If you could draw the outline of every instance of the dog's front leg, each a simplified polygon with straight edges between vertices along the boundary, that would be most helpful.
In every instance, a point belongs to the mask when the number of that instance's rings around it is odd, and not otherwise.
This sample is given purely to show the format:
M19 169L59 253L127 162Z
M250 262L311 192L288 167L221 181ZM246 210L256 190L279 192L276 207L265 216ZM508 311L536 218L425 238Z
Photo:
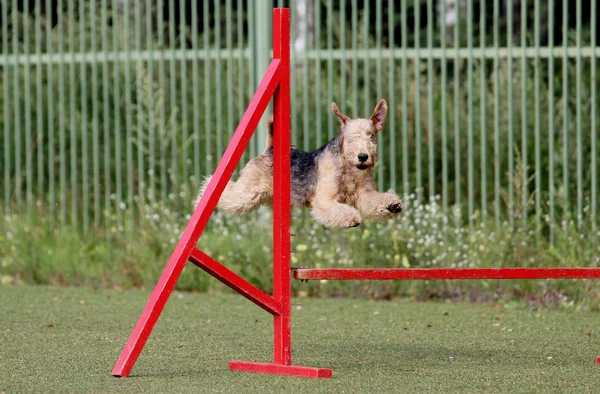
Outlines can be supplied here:
M398 196L392 191L384 193L380 193L374 190L361 190L358 194L356 206L364 219L384 219L389 218L398 214L402 211L402 203Z
M312 201L311 210L311 214L314 220L328 227L337 228L345 228L356 227L362 223L362 218L359 211L353 207L349 205L337 202L334 198L321 196L320 198L316 198Z

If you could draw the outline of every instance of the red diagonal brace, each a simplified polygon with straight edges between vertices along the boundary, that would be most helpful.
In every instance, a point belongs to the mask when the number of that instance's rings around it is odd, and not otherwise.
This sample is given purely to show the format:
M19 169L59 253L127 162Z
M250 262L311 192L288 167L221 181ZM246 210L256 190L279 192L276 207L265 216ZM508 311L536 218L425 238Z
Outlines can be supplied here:
M230 179L262 115L266 109L279 83L280 76L279 67L281 62L277 59L273 59L263 78L211 179L194 213L176 247L151 296L113 370L112 374L117 377L128 376L145 344L180 276L182 271L210 218L227 183Z
M254 286L244 279L232 271L222 265L195 247L192 252L189 260L194 264L208 273L240 294L260 307L273 315L280 315L281 308L281 304L270 296Z

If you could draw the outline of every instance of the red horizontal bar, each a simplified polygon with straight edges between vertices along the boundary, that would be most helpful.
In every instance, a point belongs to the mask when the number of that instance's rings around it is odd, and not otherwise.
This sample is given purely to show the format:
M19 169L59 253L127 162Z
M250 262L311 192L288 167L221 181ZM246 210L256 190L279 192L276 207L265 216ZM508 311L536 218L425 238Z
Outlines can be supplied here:
M332 369L299 366L271 363L263 363L239 361L230 361L229 366L230 370L235 371L260 373L280 375L293 376L307 378L332 378Z
M281 306L279 302L241 277L195 247L192 251L189 261L205 271L240 294L260 307L275 316L281 315Z
M424 268L350 269L344 268L340 269L294 269L294 279L305 280L319 280L323 279L332 280L415 280L438 279L557 279L561 278L576 279L600 278L600 268Z

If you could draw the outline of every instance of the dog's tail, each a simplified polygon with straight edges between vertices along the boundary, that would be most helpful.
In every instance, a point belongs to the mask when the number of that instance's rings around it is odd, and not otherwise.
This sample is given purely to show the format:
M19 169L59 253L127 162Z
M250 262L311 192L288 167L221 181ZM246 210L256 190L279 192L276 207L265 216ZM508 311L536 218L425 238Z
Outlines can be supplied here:
M273 147L273 116L268 117L267 130L266 147L266 151Z

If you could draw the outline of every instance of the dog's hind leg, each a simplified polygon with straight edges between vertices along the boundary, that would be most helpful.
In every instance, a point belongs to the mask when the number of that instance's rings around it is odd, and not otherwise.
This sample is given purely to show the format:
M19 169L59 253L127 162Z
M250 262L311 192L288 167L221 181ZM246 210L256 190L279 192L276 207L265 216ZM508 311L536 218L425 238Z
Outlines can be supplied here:
M239 179L235 182L229 181L219 201L218 207L229 213L236 214L242 214L251 212L255 210L261 205L272 202L272 177L271 173L272 161L270 157L261 155L251 160L241 172ZM201 192L201 194L206 186L207 180ZM199 193L198 201L201 196Z

